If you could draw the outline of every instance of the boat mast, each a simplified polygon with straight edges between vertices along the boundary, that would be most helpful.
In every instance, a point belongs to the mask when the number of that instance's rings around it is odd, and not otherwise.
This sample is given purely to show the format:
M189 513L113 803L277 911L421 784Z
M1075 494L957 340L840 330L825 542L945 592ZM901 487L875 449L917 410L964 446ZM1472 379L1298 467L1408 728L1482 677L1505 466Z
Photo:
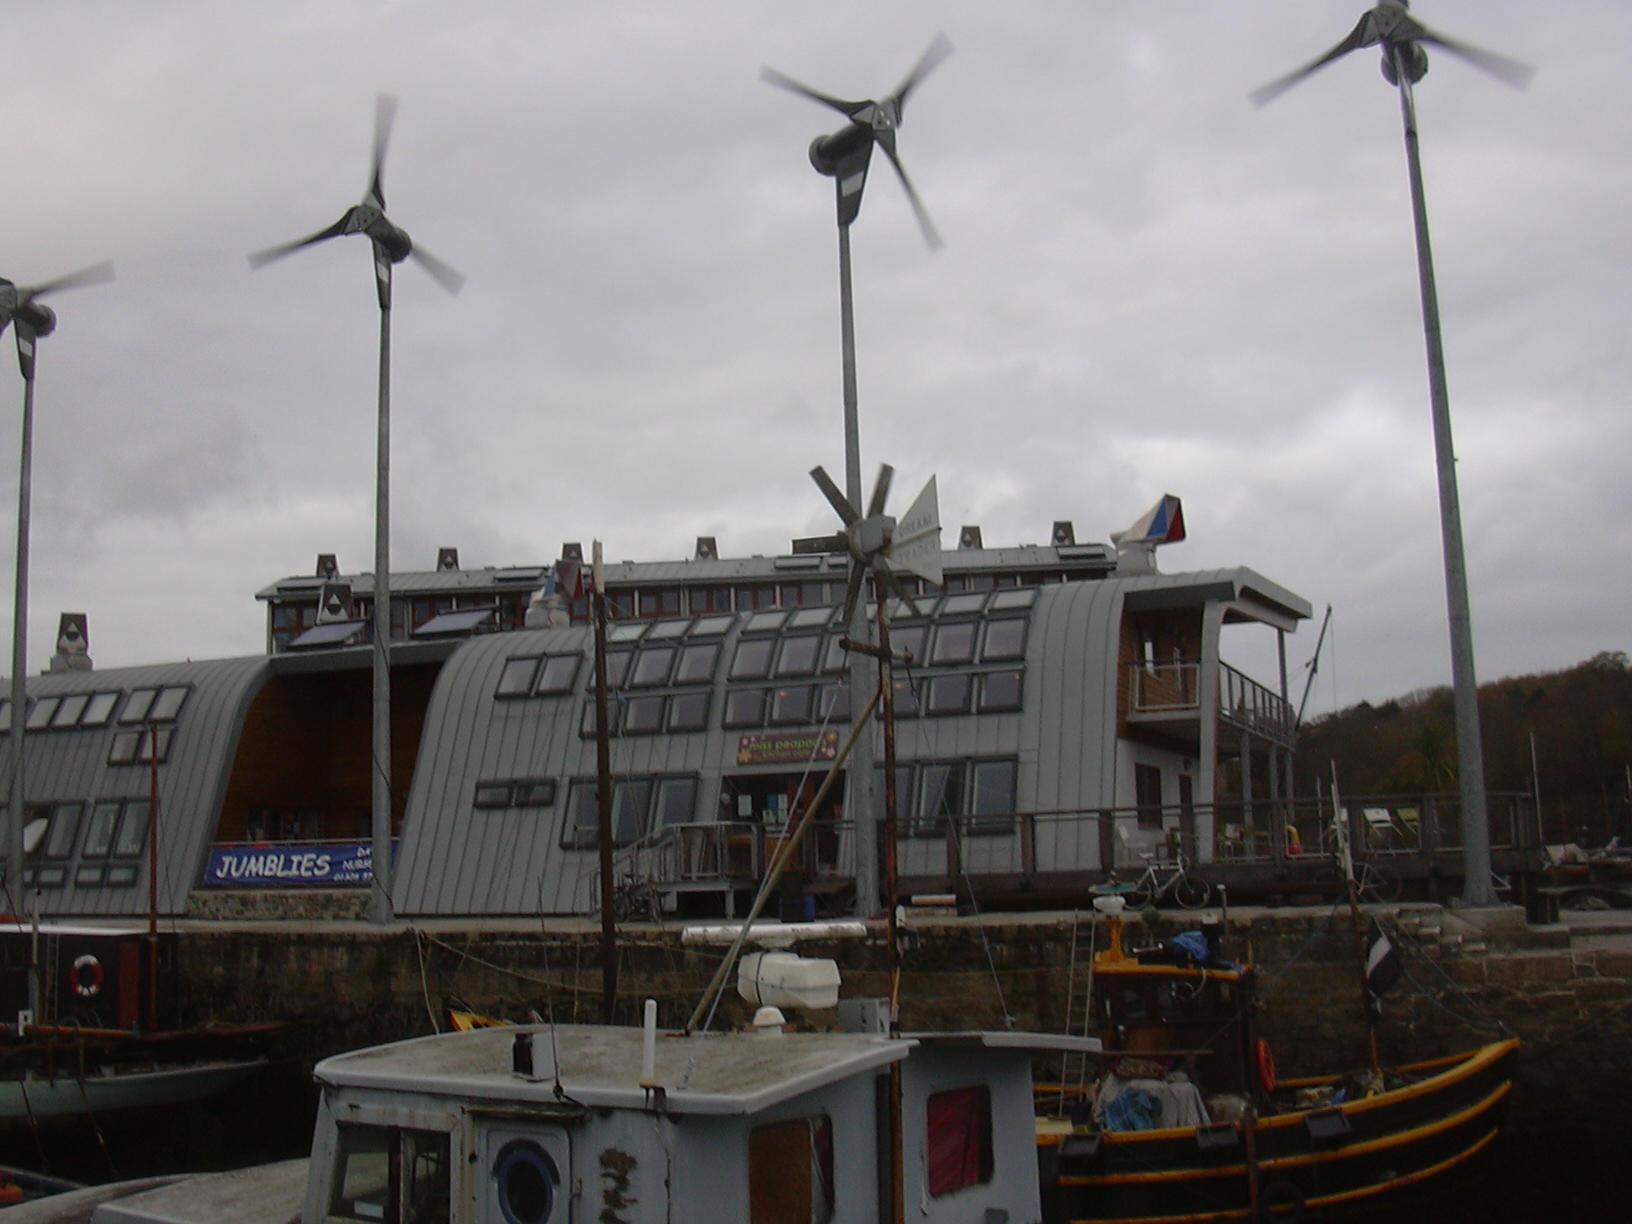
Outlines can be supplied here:
M1334 830L1341 868L1344 877L1355 941L1357 966L1366 1030L1369 1069L1374 1077L1379 1074L1375 1016L1368 997L1366 928L1362 921L1359 897L1348 824L1344 817L1337 780L1335 759L1331 764Z

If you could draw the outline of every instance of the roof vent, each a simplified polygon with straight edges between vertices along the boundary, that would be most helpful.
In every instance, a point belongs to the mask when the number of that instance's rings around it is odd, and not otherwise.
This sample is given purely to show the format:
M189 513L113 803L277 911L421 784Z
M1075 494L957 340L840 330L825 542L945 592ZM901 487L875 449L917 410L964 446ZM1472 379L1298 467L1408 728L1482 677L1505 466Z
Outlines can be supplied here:
M339 577L339 571L336 554L319 554L317 558L315 576L324 579L334 579Z
M1052 530L1051 542L1054 547L1075 545L1074 525L1071 520L1059 520L1054 522Z
M437 572L458 571L460 567L457 548L443 547L438 550L436 568Z
M60 618L56 653L51 657L47 670L48 674L57 674L72 671L89 671L94 668L88 652L88 621L85 613L63 613Z
M561 560L583 563L584 558L583 548L580 542L562 543Z
M977 525L966 525L962 527L958 546L960 550L979 550L983 549L981 528Z
M717 540L714 536L700 536L696 538L695 559L700 560L718 560Z

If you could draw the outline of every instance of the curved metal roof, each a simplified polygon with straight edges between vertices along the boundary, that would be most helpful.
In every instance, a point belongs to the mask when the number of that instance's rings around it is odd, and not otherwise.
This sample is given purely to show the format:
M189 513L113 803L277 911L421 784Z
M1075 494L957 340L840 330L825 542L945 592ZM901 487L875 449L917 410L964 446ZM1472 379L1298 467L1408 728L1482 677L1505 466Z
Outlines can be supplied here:
M26 680L31 703L43 697L99 692L124 694L107 723L99 727L34 730L25 734L25 798L27 805L83 802L86 806L63 887L40 890L42 912L57 914L135 915L148 912L147 856L142 856L134 887L74 887L74 872L92 805L99 801L148 798L151 789L148 763L109 764L114 737L142 725L118 722L132 690L186 685L190 690L175 720L169 749L159 768L159 909L166 914L182 914L207 857L248 707L270 674L268 657L254 657L46 675ZM9 743L0 760L0 794L9 793L11 769Z

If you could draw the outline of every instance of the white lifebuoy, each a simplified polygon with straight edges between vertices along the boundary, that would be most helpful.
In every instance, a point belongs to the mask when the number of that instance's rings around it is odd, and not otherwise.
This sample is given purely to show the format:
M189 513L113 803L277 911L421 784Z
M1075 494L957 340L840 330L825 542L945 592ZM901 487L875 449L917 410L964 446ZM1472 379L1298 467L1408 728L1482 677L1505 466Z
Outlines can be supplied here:
M104 979L104 973L101 963L94 955L84 954L73 962L71 975L74 992L82 998L91 999L100 993Z

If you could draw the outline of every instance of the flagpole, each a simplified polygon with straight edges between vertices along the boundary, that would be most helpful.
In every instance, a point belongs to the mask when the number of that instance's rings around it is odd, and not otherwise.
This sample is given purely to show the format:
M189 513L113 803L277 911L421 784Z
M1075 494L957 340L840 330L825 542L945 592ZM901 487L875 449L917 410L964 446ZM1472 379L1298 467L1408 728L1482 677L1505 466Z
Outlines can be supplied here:
M1354 934L1359 982L1365 1019L1369 1069L1374 1077L1380 1073L1376 1037L1376 1010L1371 997L1368 978L1366 929L1362 923L1358 887L1348 829L1341 804L1335 760L1331 763L1334 832L1339 850Z

